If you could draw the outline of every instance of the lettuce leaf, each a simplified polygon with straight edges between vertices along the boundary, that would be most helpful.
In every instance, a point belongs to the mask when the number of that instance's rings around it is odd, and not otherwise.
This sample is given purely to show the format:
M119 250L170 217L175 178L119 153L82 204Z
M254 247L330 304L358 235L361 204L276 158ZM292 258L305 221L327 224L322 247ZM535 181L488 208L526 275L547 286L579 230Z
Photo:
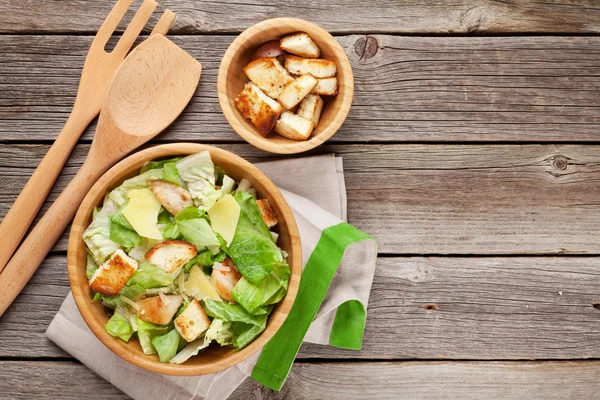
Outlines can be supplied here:
M194 244L200 250L209 247L219 247L220 243L208 222L206 218L206 213L193 206L190 206L181 211L175 218L176 223L182 236L187 241Z
M136 317L135 318L135 323L137 327L137 332L138 336L143 352L147 355L156 354L156 350L152 344L152 339L155 337L166 333L172 329L172 326L163 326L150 323L144 321Z
M232 345L233 334L232 327L232 322L227 322L216 318L212 321L208 330L206 331L205 336L207 339L216 341L222 346Z
M163 179L164 180L178 185L182 185L181 184L177 167L175 163L171 162L164 164Z
M286 291L290 273L289 266L285 265L278 265L275 270L270 273L260 284L256 285L250 282L243 277L238 282L235 286L232 292L233 298L247 311L252 314L263 313L265 312L258 309L265 305L275 304L269 301L273 299L280 301ZM283 295L279 292L283 288Z
M164 363L168 362L176 355L179 345L181 337L175 328L167 333L163 335L157 336L151 339L151 343L154 348L158 354L160 362Z
M87 253L86 274L86 276L88 280L92 277L94 273L98 268L98 266L95 262L92 255L89 253Z
M103 305L112 309L114 309L119 306L123 307L124 305L123 301L119 298L119 295L115 296L108 296L102 295L99 293L95 293L93 298L92 301L94 302L98 301L102 301Z
M240 216L234 237L227 251L240 273L251 283L258 285L266 278L275 267L285 265L283 254L276 244L268 228L263 219L255 199L252 195L242 191L237 191L234 197L240 206Z
M140 266L128 281L124 288L121 290L120 294L128 298L132 298L152 288L160 288L173 285L174 279L171 275L148 261L144 262L142 261Z
M209 251L205 251L198 254L187 263L183 267L186 272L189 272L192 267L196 265L200 266L204 268L211 267L213 266L215 262L223 262L227 255L222 251L215 255L212 255Z
M128 318L124 316L119 312L115 312L109 320L105 326L106 331L112 336L117 337L124 341L124 342L128 342L134 332L132 327Z
M188 344L174 357L169 362L175 364L180 364L186 361L193 356L197 355L201 350L209 346L210 340L204 336Z
M84 232L82 236L93 258L97 265L100 265L119 248L120 245L110 239L110 234L111 222L110 218L118 209L118 205L114 202L109 200L105 202L103 207L96 217Z
M124 181L121 185L114 189L108 194L108 198L114 202L119 207L125 204L128 199L127 194L130 190L148 188L150 180L158 180L163 178L163 168L151 169L141 174Z
M205 299L205 310L209 316L229 322L242 322L244 323L258 326L265 322L267 315L258 316L252 315L246 311L243 307L238 304L232 304L221 301L216 301L209 299Z
M240 322L235 322L233 325L233 345L236 351L241 350L254 340L257 336L265 330L266 326L266 317L263 322L259 325L251 325Z
M204 151L196 154L191 155L180 160L176 164L181 180L185 183L193 199L200 205L207 209L211 207L220 196L220 192L215 187L215 168L208 152Z
M152 169L158 169L163 168L166 164L170 163L174 163L182 159L181 157L178 157L174 158L156 161L152 161L145 163L143 167L141 168L140 173L144 173Z

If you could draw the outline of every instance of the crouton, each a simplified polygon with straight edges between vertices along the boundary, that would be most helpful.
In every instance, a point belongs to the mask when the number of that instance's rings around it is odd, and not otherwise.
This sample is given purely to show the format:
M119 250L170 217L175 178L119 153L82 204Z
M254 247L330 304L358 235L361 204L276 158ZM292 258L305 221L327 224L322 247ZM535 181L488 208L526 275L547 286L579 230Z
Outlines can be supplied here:
M324 102L320 96L313 94L309 94L303 99L298 108L297 115L310 121L313 123L313 127L317 127L323 108Z
M235 98L235 104L245 118L249 118L262 136L266 136L274 127L282 111L282 107L279 103L272 99L260 90L257 86L252 83L247 83L243 91Z
M199 300L193 299L183 312L175 319L174 324L178 332L187 342L191 342L198 338L203 333L207 330L211 323L208 317L198 301Z
M275 132L282 136L292 140L306 140L310 135L313 129L313 125L312 122L290 112L283 112L281 117L277 122L275 126Z
M232 293L233 289L242 276L238 271L230 258L226 258L221 265L222 269L218 267L216 262L212 269L211 281L219 296L223 299L230 302L235 302Z
M330 60L320 59L310 59L289 55L285 59L285 67L291 74L298 75L310 74L317 78L326 78L335 76L336 72L336 63Z
M118 294L138 268L138 262L130 257L122 250L118 249L113 253L111 257L94 272L89 282L89 287L96 292L106 296L114 296Z
M185 208L193 205L191 198L191 194L185 189L174 183L162 180L154 180L149 183L151 191L165 209L173 215L176 215Z
M174 240L167 240L158 244L152 248L145 254L144 258L163 270L168 273L172 273L176 271L198 254L197 253L197 249L195 245L184 241Z
M296 79L285 87L285 88L278 98L278 101L282 104L284 108L289 110L299 104L306 95L310 93L317 83L317 79L308 73Z
M289 35L287 35L280 39L280 47L287 52L306 58L318 58L320 55L320 49L311 37L306 32L299 32Z
M146 322L152 323L160 325L165 325L169 324L183 302L183 298L179 295L162 295L147 298L137 301L139 308L137 312L137 317Z
M270 204L268 200L264 199L256 200L261 213L263 219L266 225L270 228L276 225L278 221L277 217Z
M256 49L251 58L251 60L256 60L260 58L281 57L287 53L280 47L280 40L273 40L264 43Z
M244 68L244 71L250 80L270 97L276 99L288 84L293 81L293 77L287 71L276 58L262 58L251 62Z
M314 94L330 96L334 96L338 94L338 82L336 77L332 77L328 78L318 79L318 82L311 92Z

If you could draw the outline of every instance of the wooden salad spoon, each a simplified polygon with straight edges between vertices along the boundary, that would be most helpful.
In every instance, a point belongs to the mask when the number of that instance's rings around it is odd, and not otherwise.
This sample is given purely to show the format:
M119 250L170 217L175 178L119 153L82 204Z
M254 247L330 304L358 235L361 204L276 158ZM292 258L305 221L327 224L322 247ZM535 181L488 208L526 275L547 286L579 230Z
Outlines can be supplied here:
M0 275L0 317L24 287L71 220L84 197L99 177L121 158L158 134L174 121L191 99L199 81L202 67L198 61L162 35L156 33L135 48L125 59L115 74L101 109L97 129L87 157L80 170L27 237Z
M129 8L132 0L119 0L106 18L93 40L84 64L77 94L71 113L64 127L40 163L0 224L0 240L2 247L0 254L0 273L2 271L19 245L47 197L73 148L88 125L99 113L113 76L156 8L157 4L154 0L144 0L111 53L105 51L106 44ZM159 19L151 34L166 34L175 18L174 12L166 10Z

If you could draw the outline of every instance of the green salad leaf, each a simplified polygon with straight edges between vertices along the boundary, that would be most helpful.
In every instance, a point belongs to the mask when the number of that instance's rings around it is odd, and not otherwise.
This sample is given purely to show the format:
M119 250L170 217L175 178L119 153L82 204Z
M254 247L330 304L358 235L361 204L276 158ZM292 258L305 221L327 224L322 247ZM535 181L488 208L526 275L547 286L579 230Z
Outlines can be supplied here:
M265 330L266 326L266 317L260 325L254 325L248 324L241 322L235 322L233 325L233 345L236 351L241 350L254 340L257 336Z
M175 328L167 333L163 335L157 336L151 339L151 343L154 348L158 354L160 362L165 363L171 360L176 354L179 348L180 341L181 337Z
M172 285L174 282L174 278L166 272L148 261L145 260L140 262L140 266L128 281L124 288L121 290L120 294L126 297L131 298L146 291L146 290L154 288L160 288Z
M208 152L204 151L196 154L191 155L180 160L176 164L181 180L186 184L189 191L196 204L201 205L207 209L213 206L220 195L220 191L215 188L215 167Z
M230 322L243 322L247 324L260 325L266 320L267 315L260 316L250 315L243 307L238 304L232 304L222 301L215 301L211 299L205 299L205 311L209 316Z
M214 318L208 330L206 331L205 336L208 340L213 340L218 342L222 346L232 345L233 334L232 327L233 322L227 322L220 319Z
M115 296L106 296L99 293L95 293L93 298L92 301L94 302L98 301L102 301L103 304L108 307L114 309L119 306L124 306L124 302L119 298L119 295Z
M181 157L178 157L174 158L156 161L152 161L145 163L143 167L141 168L140 173L144 173L152 169L158 169L163 168L166 164L170 163L174 163L182 159Z
M119 248L120 245L110 239L110 234L111 222L110 218L119 208L115 202L109 200L105 202L103 207L92 222L84 232L82 236L88 248L88 249L97 265L101 265L107 258Z
M88 280L93 276L94 272L98 269L98 265L95 262L92 255L88 252L87 255L86 272L86 276Z
M175 220L181 234L185 240L195 245L200 250L209 247L219 246L220 243L212 229L208 223L206 213L191 205L183 210L175 216Z
M223 251L220 252L215 255L211 254L208 250L198 254L187 263L183 267L186 272L189 272L192 267L198 265L204 268L211 267L213 266L215 262L223 262L227 255Z
M114 189L108 194L108 198L114 202L119 207L126 203L128 199L127 194L131 189L141 189L149 187L149 182L153 180L159 180L163 178L163 168L151 169L141 174L124 181L121 185Z
M176 184L181 186L181 184L177 167L175 163L171 162L164 164L163 180Z
M256 285L250 282L243 277L238 282L235 286L232 292L233 298L245 309L252 314L259 315L266 313L264 306L276 303L282 299L286 292L291 272L288 266L284 264L279 264L274 269L260 284Z
M130 323L129 319L124 316L119 312L115 312L109 320L105 326L106 331L112 336L117 337L124 341L124 342L128 342L132 335L133 335L134 331Z
M144 321L136 317L135 318L135 323L137 327L137 332L138 336L143 352L147 355L156 354L156 350L152 344L152 339L157 336L162 335L166 333L172 329L172 326L163 326L150 323Z
M286 264L282 253L276 244L268 228L263 219L254 197L246 192L238 191L234 197L240 206L240 216L234 237L228 248L228 253L240 273L251 283L258 285L264 280L275 267Z

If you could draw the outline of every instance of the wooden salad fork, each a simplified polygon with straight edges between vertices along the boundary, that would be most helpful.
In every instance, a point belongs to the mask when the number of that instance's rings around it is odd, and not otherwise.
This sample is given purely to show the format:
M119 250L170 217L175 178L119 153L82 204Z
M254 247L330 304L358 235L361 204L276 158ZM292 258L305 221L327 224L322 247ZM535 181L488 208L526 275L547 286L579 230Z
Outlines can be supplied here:
M80 170L20 246L0 276L0 317L26 284L71 220L84 197L99 177L115 163L131 151L154 137L174 121L191 99L200 79L201 64L191 56L162 35L155 34L135 48L127 57L115 74L102 106L96 132L87 157Z
M73 148L86 128L100 111L101 105L114 75L158 4L153 0L145 0L136 13L111 53L105 52L105 46L128 9L133 0L119 0L108 15L96 35L88 52L84 65L78 90L72 111L64 127L0 224L0 242L2 246L0 253L0 273L2 271L19 245L49 193ZM151 34L166 34L175 18L175 14L167 9L155 26Z

